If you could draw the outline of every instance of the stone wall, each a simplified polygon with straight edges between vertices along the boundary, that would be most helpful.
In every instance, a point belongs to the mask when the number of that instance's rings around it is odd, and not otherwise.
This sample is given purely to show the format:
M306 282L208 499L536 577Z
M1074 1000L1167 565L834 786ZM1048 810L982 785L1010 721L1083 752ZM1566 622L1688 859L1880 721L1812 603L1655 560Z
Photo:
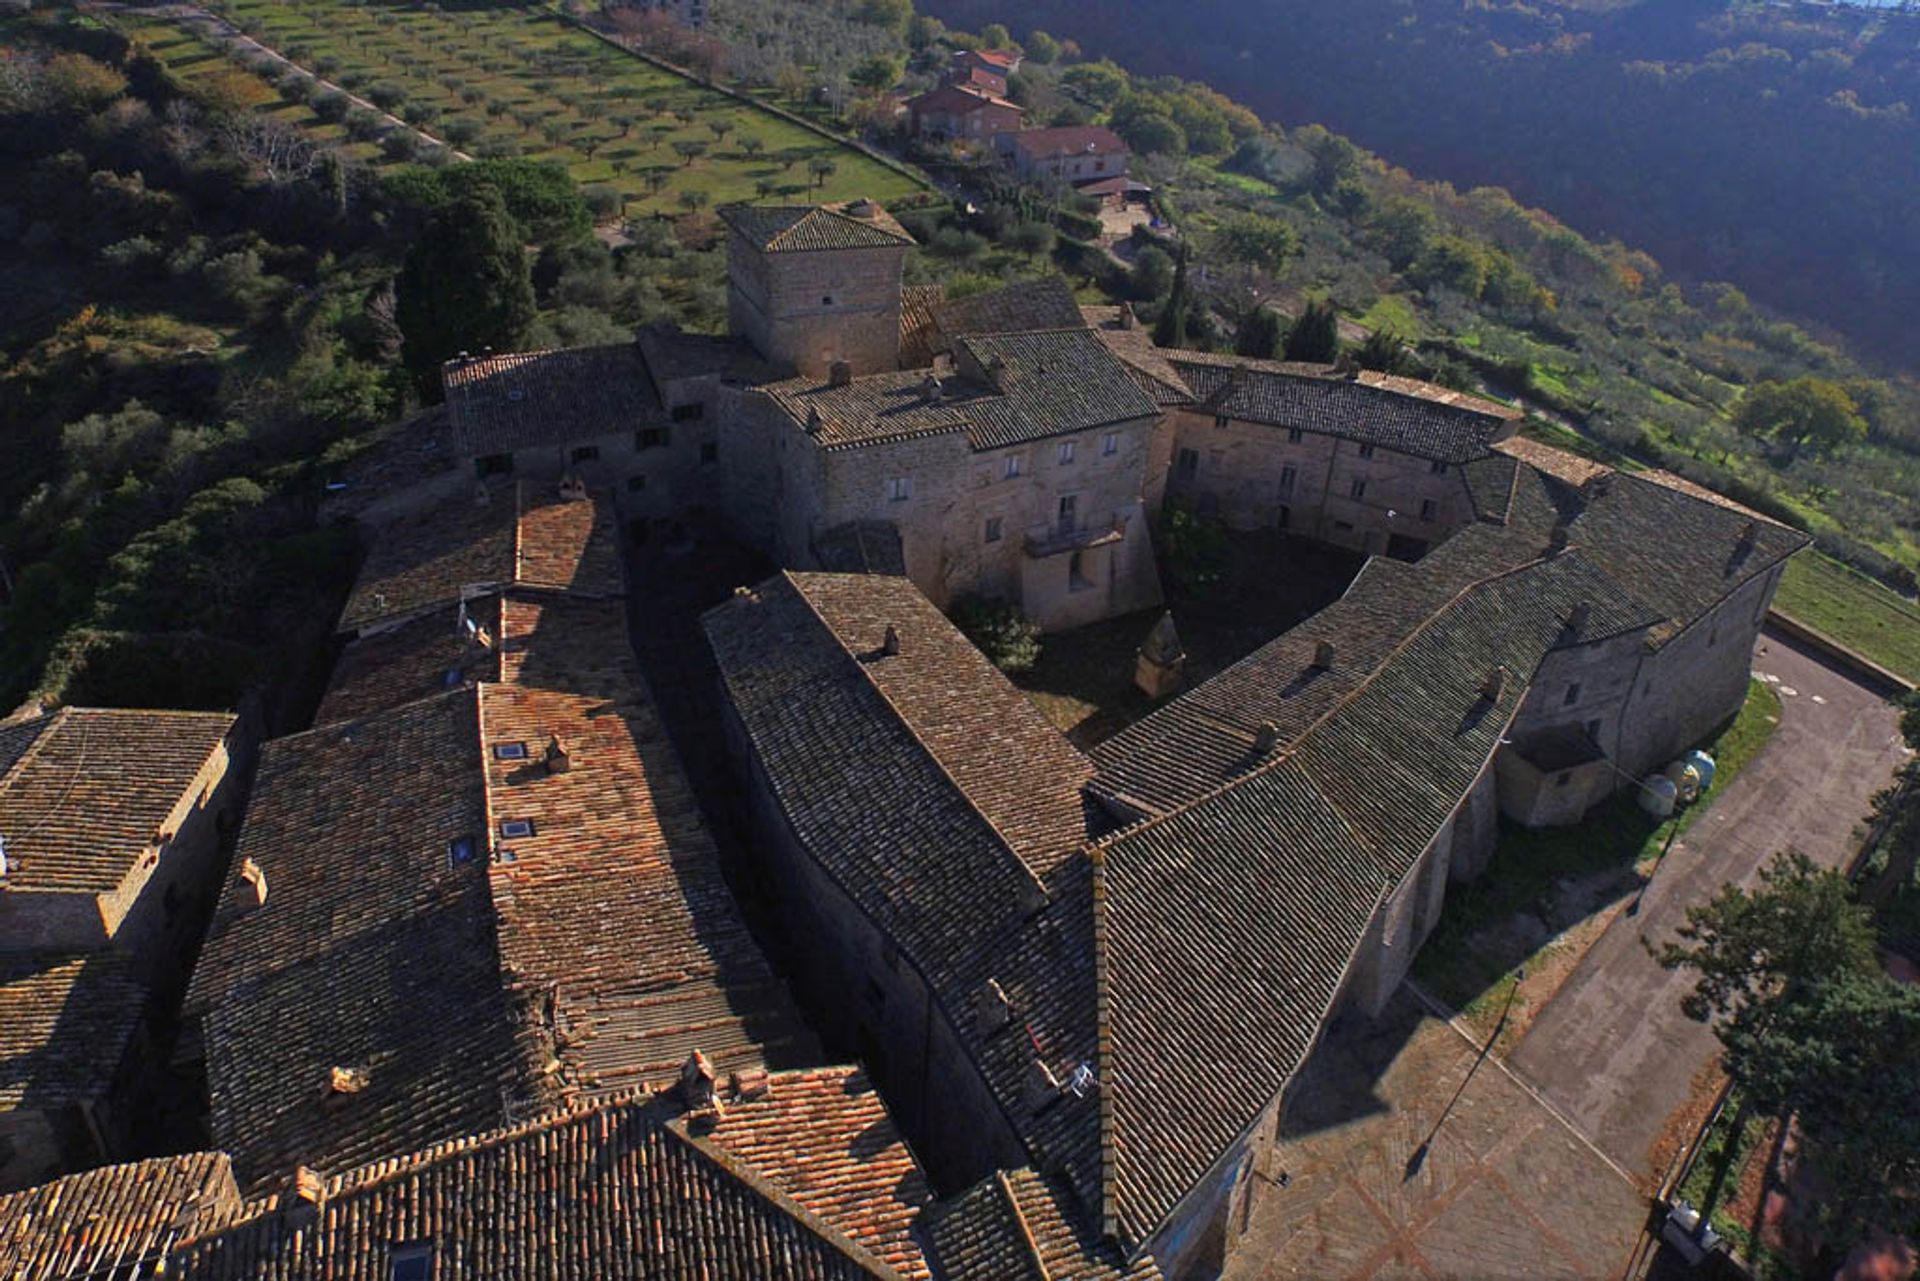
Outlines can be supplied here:
M1381 447L1372 449L1327 434L1288 428L1217 417L1207 412L1176 408L1168 416L1171 432L1168 495L1241 530L1276 528L1362 552L1415 555L1475 519L1460 469ZM1355 481L1365 484L1355 497Z
M746 337L772 365L823 378L834 361L847 361L856 375L895 369L899 361L900 298L907 246L770 253L764 253L737 232L729 234L729 332Z

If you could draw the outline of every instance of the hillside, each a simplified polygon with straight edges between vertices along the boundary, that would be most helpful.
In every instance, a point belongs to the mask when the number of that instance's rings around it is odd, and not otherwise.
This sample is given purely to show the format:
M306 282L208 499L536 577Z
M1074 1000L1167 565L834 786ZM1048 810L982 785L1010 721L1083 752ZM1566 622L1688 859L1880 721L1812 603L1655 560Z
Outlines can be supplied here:
M1619 236L1689 277L1731 280L1757 299L1832 326L1880 357L1910 366L1920 346L1920 239L1912 236L1911 202L1920 174L1920 19L1836 6L1729 5L1722 0L1666 0L1625 4L1354 0L1334 6L1293 0L1034 0L1020 9L1016 27L1040 27L1140 72L1204 80L1274 121L1319 121L1403 165L1461 186L1502 185L1525 203L1549 208L1591 237ZM934 0L927 9L959 26L1011 19L996 0Z

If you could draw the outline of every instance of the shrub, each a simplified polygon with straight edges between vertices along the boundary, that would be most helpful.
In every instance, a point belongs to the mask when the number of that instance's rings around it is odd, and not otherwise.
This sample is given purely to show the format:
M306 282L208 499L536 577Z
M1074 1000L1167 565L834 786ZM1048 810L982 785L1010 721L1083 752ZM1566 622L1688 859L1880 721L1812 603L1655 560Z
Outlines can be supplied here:
M586 187L582 193L589 209L596 218L610 218L618 216L624 208L624 197L618 188L602 184Z
M314 96L310 104L317 116L328 123L338 123L344 121L351 111L351 103L347 95L337 90L325 90Z
M977 598L966 598L956 603L952 616L953 622L984 655L1002 672L1016 672L1031 669L1041 654L1039 627L1026 618L1011 604L984 601Z
M388 158L397 161L410 161L418 154L420 146L417 136L410 131L396 128L388 132L381 140L381 149Z
M366 91L364 96L384 110L391 112L406 101L407 95L403 87L395 83L383 81L372 85Z
M1230 546L1223 527L1219 522L1199 516L1184 508L1174 507L1167 512L1163 528L1163 538L1169 572L1190 590L1203 589L1218 584L1224 577L1230 561Z

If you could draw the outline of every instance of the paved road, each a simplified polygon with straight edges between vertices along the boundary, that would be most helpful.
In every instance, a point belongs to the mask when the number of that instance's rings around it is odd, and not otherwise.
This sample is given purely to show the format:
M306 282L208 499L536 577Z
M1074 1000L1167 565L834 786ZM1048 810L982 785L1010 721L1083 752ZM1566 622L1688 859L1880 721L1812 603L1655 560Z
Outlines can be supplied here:
M1696 1079L1716 1057L1718 1046L1709 1028L1685 1018L1678 1003L1693 981L1686 973L1661 970L1646 949L1672 938L1689 905L1704 902L1726 881L1746 882L1776 851L1793 846L1828 867L1850 859L1871 798L1905 757L1892 707L1818 659L1767 635L1755 651L1755 674L1772 678L1782 697L1782 722L1770 743L1678 843L1647 888L1638 916L1618 916L1538 1016L1508 1062L1619 1165L1651 1188L1663 1172L1675 1129L1686 1127Z
M1457 1028L1432 1017L1402 988L1378 1021L1352 1018L1335 1027L1312 1059L1259 1193L1249 1229L1224 1272L1229 1281L1394 1277L1549 1278L1617 1278L1640 1242L1649 1207L1630 1180Z

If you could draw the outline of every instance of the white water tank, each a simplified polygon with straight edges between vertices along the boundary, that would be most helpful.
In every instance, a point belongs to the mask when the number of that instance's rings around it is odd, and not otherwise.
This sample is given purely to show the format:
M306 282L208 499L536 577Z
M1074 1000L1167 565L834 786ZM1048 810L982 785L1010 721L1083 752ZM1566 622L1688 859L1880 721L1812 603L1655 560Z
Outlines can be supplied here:
M1639 803L1642 809L1656 818L1663 819L1670 817L1675 809L1678 796L1678 788L1672 780L1661 774L1654 774L1643 780L1639 795Z

